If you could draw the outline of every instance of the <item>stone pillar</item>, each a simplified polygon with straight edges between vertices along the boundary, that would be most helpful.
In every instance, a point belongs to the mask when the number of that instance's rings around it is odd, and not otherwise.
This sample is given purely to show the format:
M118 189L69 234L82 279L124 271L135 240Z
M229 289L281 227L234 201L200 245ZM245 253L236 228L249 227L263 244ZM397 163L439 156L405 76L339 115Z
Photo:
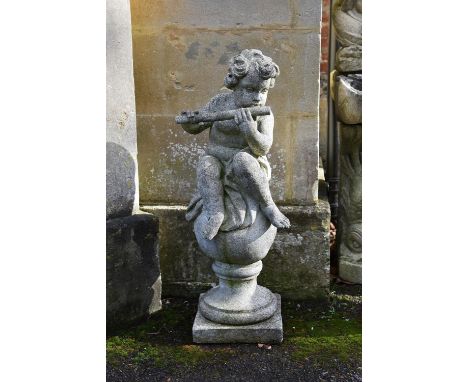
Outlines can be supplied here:
M174 116L186 109L195 110L221 90L228 59L247 48L255 48L274 58L282 71L268 102L275 114L274 144L268 155L273 175L270 185L273 198L291 221L291 230L279 232L268 255L263 262L263 270L258 279L259 283L286 298L311 298L327 296L329 281L329 206L327 201L318 197L319 173L319 93L321 0L288 1L278 0L212 0L175 2L168 0L134 0L132 4L132 15L140 177L141 208L160 217L161 266L164 277L164 292L168 295L196 295L212 286L216 279L211 270L211 261L200 252L190 224L184 221L185 208L196 186L196 165L207 144L207 134L190 136L174 123ZM178 232L191 232L182 236Z
M339 261L338 265L340 278L349 282L362 283L362 194L361 190L362 176L362 67L362 7L361 0L337 0L333 8L333 22L336 32L336 37L340 46L336 53L333 91L332 95L335 103L336 118L340 121L338 125L340 140L340 170L338 242Z
M107 326L117 326L134 321L161 308L161 283L159 267L158 240L158 221L154 216L140 211L139 206L136 125L131 29L130 6L128 0L107 0L107 40L106 53L107 65L106 146L106 194L107 246L106 250L107 272Z

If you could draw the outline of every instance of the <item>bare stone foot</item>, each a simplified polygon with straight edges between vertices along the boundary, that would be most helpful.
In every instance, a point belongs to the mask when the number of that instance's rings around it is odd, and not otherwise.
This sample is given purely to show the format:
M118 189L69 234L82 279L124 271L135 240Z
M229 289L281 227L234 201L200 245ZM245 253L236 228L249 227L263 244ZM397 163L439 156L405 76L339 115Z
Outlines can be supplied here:
M207 222L203 230L202 229L202 234L205 239L211 240L215 237L218 232L219 229L223 222L224 218L224 213L220 212L217 212L211 215L207 215Z
M263 212L266 216L267 216L271 223L273 225L278 228L289 228L290 226L290 222L288 218L283 214L279 211L278 207L274 204L272 204L261 208Z

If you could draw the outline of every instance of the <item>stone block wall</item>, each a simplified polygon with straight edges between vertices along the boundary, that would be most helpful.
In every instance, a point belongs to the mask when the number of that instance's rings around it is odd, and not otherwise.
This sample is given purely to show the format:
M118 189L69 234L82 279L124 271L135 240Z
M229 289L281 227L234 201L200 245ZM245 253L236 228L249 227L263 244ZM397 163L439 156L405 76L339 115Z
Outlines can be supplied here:
M197 264L204 261L195 244L191 225L183 221L184 206L188 203L196 185L196 165L208 142L208 131L196 136L186 134L173 118L183 110L197 110L222 89L229 59L245 48L259 48L279 65L281 73L269 94L267 103L272 109L275 116L274 144L268 156L272 169L271 192L278 205L295 208L307 215L308 207L318 205L319 140L320 50L322 13L320 0L238 0L171 1L167 0L133 0L132 5L132 19L139 161L140 197L142 208L157 215L160 219L161 238L160 242L161 264L163 282L189 289L215 282ZM310 241L304 248L310 259L314 256L325 256L325 260L315 264L316 284L322 290L328 286L327 245ZM186 263L188 275L183 276L174 268L179 262ZM297 269L291 267L283 272L297 274L302 264L297 263ZM285 256L294 256L294 246L286 250ZM307 224L302 232L312 230Z
M271 0L266 1L188 0L181 2L165 0L134 0L132 4L132 14L139 156L140 198L142 204L166 203L187 203L195 187L196 181L195 167L199 157L207 143L207 133L192 137L174 123L174 117L182 110L200 108L222 88L229 58L246 48L257 48L273 58L282 70L274 89L270 90L268 102L275 115L275 134L274 145L269 156L273 170L272 189L273 197L281 205L307 205L317 200L318 180L318 119L321 5L319 0L295 1Z

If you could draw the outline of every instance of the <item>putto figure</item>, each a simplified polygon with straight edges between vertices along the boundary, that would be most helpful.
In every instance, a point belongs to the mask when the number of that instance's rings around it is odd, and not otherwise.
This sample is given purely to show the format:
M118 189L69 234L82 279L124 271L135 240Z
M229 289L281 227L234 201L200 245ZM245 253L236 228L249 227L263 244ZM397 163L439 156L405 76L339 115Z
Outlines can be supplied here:
M191 221L203 213L204 216L201 233L205 239L212 240L219 231L227 232L248 227L253 224L259 209L276 228L288 228L290 224L288 218L281 213L271 197L269 182L271 175L271 169L266 157L273 143L274 117L269 107L265 107L269 89L273 87L276 79L280 73L279 67L259 50L247 49L231 59L228 71L223 84L233 92L216 94L201 110L194 112L186 111L176 118L176 122L182 124L183 129L190 134L198 134L209 128L209 144L204 156L200 159L197 169L197 183L198 189L188 206L187 219Z

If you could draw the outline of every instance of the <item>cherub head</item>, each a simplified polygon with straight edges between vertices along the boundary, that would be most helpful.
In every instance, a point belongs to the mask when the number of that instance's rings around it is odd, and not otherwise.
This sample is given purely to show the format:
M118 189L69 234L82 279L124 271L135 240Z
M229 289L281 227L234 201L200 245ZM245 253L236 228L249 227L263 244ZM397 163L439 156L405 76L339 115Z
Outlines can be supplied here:
M274 86L275 79L280 73L278 65L274 63L270 57L264 55L260 50L252 49L247 49L231 59L229 69L224 81L226 87L233 90L236 104L240 107L264 106L267 100L268 90Z

